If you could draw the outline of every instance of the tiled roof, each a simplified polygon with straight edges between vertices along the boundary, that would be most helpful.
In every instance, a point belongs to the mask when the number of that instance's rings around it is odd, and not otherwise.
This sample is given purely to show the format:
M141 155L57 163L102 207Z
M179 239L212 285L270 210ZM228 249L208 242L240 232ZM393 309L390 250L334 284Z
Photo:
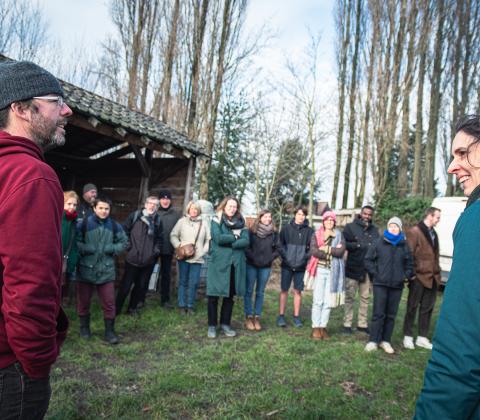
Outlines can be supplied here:
M188 151L195 155L207 155L205 149L201 146L189 140L187 136L169 127L165 124L154 118L145 114L131 110L125 106L76 86L67 82L59 80L65 92L65 97L66 101L73 111L89 116L93 117L100 121L113 126L122 128L128 132L147 137L156 142L170 144L174 146ZM0 55L0 61L9 60L13 60L1 54Z
M147 137L157 142L170 144L173 146L185 149L196 155L206 155L205 149L201 146L191 141L184 135L156 119L143 113L131 110L125 106L66 82L60 80L65 93L65 97L66 101L73 111L89 116L93 116L100 121L113 126L122 128L131 133Z

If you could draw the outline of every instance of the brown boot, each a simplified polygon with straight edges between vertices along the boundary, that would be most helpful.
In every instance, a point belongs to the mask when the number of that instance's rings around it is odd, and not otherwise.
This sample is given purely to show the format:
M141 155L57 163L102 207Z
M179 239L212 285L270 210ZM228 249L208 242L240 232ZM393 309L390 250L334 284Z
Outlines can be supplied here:
M245 328L248 330L253 331L255 330L255 326L253 316L247 316L245 322Z
M312 328L312 331L311 338L315 340L320 340L324 337L322 337L322 333L321 328Z
M260 318L259 316L255 316L254 319L254 326L256 331L261 331L262 329L262 327L260 323Z
M327 331L326 328L321 328L322 332L322 339L327 340L331 339L330 338L328 334L327 335Z

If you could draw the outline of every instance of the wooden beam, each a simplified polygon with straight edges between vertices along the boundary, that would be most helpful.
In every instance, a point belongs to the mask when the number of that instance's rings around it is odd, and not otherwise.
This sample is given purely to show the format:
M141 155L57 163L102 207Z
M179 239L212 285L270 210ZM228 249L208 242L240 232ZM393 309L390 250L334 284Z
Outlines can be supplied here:
M125 147L116 151L106 155L98 159L100 161L111 159L116 159L120 157L124 156L128 154L133 153L133 150L130 144L128 147Z
M142 172L143 177L149 178L151 174L151 168L147 161L146 161L145 157L142 153L140 148L136 145L131 144L133 145L129 146L132 148L133 153L134 153L138 163Z

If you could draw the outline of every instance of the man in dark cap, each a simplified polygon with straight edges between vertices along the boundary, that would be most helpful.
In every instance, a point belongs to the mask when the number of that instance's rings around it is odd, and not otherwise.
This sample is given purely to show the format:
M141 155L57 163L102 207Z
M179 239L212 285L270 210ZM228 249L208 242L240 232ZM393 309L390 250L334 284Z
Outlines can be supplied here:
M84 219L93 214L93 204L96 198L97 198L98 190L95 184L91 183L88 183L83 186L82 193L82 201L79 206L78 211L78 220Z
M161 305L170 308L174 307L169 303L170 297L171 269L174 249L170 241L170 234L173 228L180 217L177 211L172 208L172 196L171 191L164 189L159 192L160 205L158 211L162 226L163 238L161 247L160 260L161 269L160 274L161 278L160 283Z
M0 283L1 287L0 306L0 376L2 380L0 391L0 418L43 418L48 408L51 391L49 380L50 369L58 356L60 347L66 336L68 321L60 306L62 260L61 225L63 206L62 189L57 175L44 159L44 149L64 145L66 120L73 113L64 101L62 88L54 76L42 68L30 62L0 62Z

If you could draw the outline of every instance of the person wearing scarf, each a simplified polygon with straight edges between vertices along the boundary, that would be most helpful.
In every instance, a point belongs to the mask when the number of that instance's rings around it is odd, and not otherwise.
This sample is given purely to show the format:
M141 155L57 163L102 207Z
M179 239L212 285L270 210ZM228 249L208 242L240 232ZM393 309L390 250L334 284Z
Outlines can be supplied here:
M315 233L311 240L310 251L312 255L307 266L307 273L314 278L312 312L312 338L316 340L325 339L329 339L326 328L328 323L331 309L343 304L345 296L345 266L343 258L345 251L345 242L340 231L335 228L336 220L336 214L332 211L326 211L322 217L322 223Z
M233 197L225 197L217 208L217 212L211 224L211 241L210 255L207 278L208 314L208 337L213 338L217 337L218 305L219 297L223 298L220 314L220 324L222 332L228 337L233 337L237 334L231 327L231 320L235 294L241 296L245 295L246 271L246 263L245 250L249 245L249 236L244 219L240 212L240 205L237 199Z
M387 228L383 234L368 251L365 258L365 266L373 281L373 294L374 298L372 319L370 330L370 338L365 348L367 352L374 351L379 347L389 354L393 354L394 350L391 345L391 338L394 327L394 323L401 297L405 279L412 279L414 275L412 254L402 231L402 221L397 217L392 217L387 224Z
M146 198L143 209L136 210L129 215L123 224L123 228L128 238L127 252L125 258L125 267L123 276L118 288L115 305L116 309L116 315L120 315L126 298L130 295L127 311L128 315L135 315L145 301L148 288L148 284L155 265L159 258L163 237L163 227L157 212L159 205L159 197L152 195Z
M244 299L245 326L248 330L257 331L261 330L260 318L262 314L265 288L270 276L273 261L278 255L278 235L272 221L272 213L268 210L264 209L259 212L255 221L249 232L250 246L246 249L247 267L247 281ZM254 289L256 290L255 295L255 306L253 309L252 300Z
M64 191L64 210L62 218L62 254L63 258L62 271L62 299L64 306L73 302L73 288L69 285L75 279L76 273L76 268L78 260L78 250L75 239L76 235L76 223L78 215L76 209L79 202L79 197L75 191Z
M202 221L201 212L201 207L199 203L192 201L188 203L185 216L180 219L174 227L170 235L170 239L171 243L175 249L181 246L189 244L193 245L195 252L193 256L183 260L178 259L179 286L178 289L178 307L180 314L193 315L196 296L197 287L200 280L201 268L204 261L204 257L207 253L209 249L210 235L207 224Z

